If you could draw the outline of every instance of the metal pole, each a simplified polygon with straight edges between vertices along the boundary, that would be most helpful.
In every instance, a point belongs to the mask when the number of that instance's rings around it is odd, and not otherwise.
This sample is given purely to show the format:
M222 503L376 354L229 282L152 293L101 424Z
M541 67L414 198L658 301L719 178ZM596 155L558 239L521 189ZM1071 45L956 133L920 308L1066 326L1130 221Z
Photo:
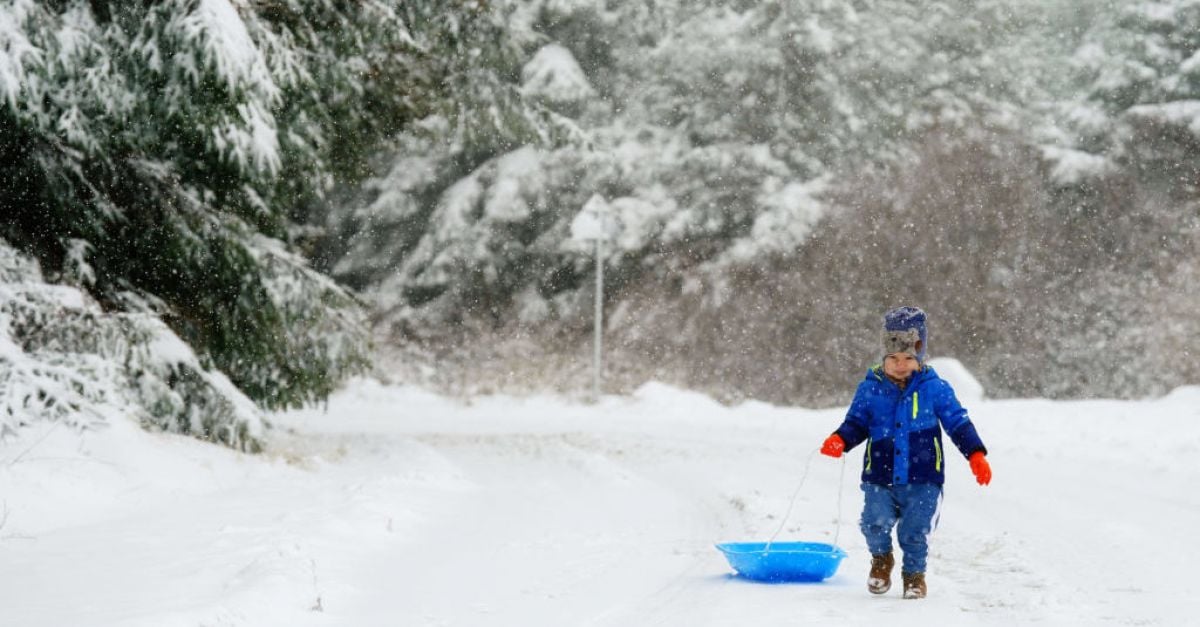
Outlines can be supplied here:
M600 395L600 388L602 357L602 304L603 282L602 239L598 237L595 242L596 268L594 326L593 401L599 401Z

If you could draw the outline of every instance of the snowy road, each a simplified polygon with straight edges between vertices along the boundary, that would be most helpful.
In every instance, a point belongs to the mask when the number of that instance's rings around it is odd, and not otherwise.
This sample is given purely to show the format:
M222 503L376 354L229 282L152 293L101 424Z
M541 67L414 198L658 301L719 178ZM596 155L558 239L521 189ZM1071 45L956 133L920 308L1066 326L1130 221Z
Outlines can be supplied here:
M1173 624L1200 612L1186 587L1191 566L1190 531L1200 525L1200 499L1193 488L1200 479L1200 390L1186 389L1160 401L1055 403L1046 401L981 402L971 408L989 447L997 479L987 489L974 486L964 460L951 461L941 527L932 538L928 600L915 602L865 593L866 550L854 523L862 500L857 488L858 450L846 465L816 455L781 538L837 542L851 553L836 576L824 584L761 585L733 578L713 542L764 539L776 530L813 449L840 419L840 411L811 411L750 404L728 409L697 395L653 385L636 396L585 407L555 399L486 398L468 406L417 391L361 383L333 399L328 411L278 415L272 456L248 457L186 440L118 427L79 438L64 431L5 445L0 481L10 515L0 534L0 587L6 600L6 625L464 625L639 625L930 624Z

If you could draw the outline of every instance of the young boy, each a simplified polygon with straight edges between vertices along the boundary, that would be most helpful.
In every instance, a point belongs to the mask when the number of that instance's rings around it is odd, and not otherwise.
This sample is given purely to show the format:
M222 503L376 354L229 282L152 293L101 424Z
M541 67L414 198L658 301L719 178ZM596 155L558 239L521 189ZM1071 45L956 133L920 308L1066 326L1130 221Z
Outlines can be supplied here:
M927 331L925 311L914 307L900 307L886 312L882 336L885 355L882 364L870 369L858 387L843 424L824 441L821 452L834 458L866 441L862 478L865 501L860 526L872 556L867 590L878 595L890 590L893 563L891 530L898 525L897 538L903 552L902 575L904 598L917 599L926 597L927 589L924 575L928 550L927 537L937 525L944 479L942 427L967 459L979 485L987 485L991 478L986 449L950 385L925 364Z

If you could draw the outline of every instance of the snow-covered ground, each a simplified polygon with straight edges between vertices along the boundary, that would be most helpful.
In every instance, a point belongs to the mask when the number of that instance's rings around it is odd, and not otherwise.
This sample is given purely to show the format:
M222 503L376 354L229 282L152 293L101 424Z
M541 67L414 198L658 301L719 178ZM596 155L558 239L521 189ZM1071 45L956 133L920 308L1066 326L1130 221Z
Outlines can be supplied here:
M929 624L1183 624L1200 614L1195 588L1200 503L1200 388L1182 388L1164 398L1137 402L968 401L974 419L989 448L995 477L990 487L977 487L960 456L950 462L941 525L932 538L928 600L901 601L898 586L881 598L865 592L868 555L857 527L859 450L844 464L812 453L841 419L841 410L817 411L752 403L726 408L700 395L652 383L633 396L584 405L557 398L486 397L465 404L416 389L359 381L331 399L327 409L276 415L270 453L252 457L177 436L147 433L128 423L81 434L48 423L0 446L0 594L3 625L174 626L407 626ZM807 465L808 475L779 540L836 541L850 553L833 579L820 584L756 584L734 577L713 543L767 539L778 527Z

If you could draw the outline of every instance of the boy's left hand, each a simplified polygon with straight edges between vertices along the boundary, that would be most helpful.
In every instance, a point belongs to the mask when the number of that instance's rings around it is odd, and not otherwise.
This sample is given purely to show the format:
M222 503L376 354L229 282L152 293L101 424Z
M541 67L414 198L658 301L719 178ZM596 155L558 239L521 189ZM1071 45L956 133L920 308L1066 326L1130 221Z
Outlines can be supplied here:
M844 441L837 433L833 433L825 440L820 451L824 455L836 458L841 457L845 447Z
M979 485L989 485L991 478L991 471L990 466L983 451L975 451L969 458L970 467Z

